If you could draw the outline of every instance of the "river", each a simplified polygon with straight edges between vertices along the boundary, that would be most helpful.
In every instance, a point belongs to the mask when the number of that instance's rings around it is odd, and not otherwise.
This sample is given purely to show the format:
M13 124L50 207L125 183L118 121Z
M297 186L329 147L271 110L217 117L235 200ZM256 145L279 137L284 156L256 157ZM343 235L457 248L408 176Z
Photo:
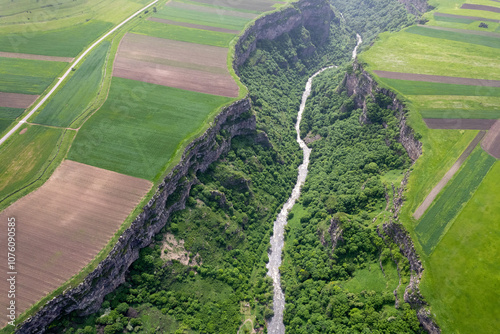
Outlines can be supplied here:
M311 92L313 78L326 70L337 66L330 66L322 69L317 72L308 79L302 98L295 126L298 144L303 151L303 162L299 167L297 181L290 197L285 204L275 220L273 230L273 234L270 241L271 245L271 250L269 256L269 261L267 265L268 275L272 278L274 291L273 304L274 315L268 323L268 334L285 334L285 329L283 319L283 315L285 304L285 299L281 284L279 268L281 264L281 260L282 249L284 245L284 229L287 223L287 216L300 195L301 188L305 181L308 171L309 160L311 151L300 137L300 124L307 99ZM356 58L358 48L362 41L361 36L357 33L357 44L353 51L353 59Z

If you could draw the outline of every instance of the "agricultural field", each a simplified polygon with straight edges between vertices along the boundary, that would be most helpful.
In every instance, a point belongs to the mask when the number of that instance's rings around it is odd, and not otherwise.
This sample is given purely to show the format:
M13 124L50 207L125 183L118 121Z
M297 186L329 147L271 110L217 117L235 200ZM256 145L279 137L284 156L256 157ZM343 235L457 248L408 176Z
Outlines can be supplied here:
M154 14L153 17L175 21L216 27L239 31L243 29L250 19L230 15L230 12L226 11L221 11L216 15L207 15L207 13L203 11L203 7L200 5L200 10L186 9L170 6L168 4Z
M359 59L368 64L368 70L377 70L435 75L493 80L500 80L500 64L498 60L498 49L490 47L424 36L413 34L404 31L394 34L385 33L380 35L377 42L367 51L359 55Z
M497 120L495 123L488 132L482 144L483 149L495 158L500 159L500 120Z
M379 81L393 88L397 91L404 95L447 95L470 96L500 97L500 87L476 86L456 84L445 84L441 83L417 81L383 78Z
M16 134L3 144L0 153L0 184L0 204L6 196L17 190L37 178L40 173L54 154L64 130L37 126L24 126L20 133Z
M445 30L437 28L422 26L412 26L406 30L406 32L423 36L453 41L473 44L495 48L500 48L500 34L476 31L458 30L453 31Z
M451 226L434 250L431 257L426 261L426 268L421 286L421 291L432 306L432 313L435 314L444 333L460 332L465 333L495 333L500 326L498 310L498 301L500 297L498 289L498 283L500 279L498 269L498 259L500 255L499 241L500 233L499 225L500 217L500 177L500 163L496 162L474 194L456 218Z
M24 109L22 108L16 108L0 107L0 133L4 130L9 127L12 122L23 113Z
M223 32L192 28L179 25L169 24L147 20L140 23L138 26L131 30L133 33L168 39L193 43L223 47L227 47L232 39L235 38L235 34L225 33Z
M111 87L107 101L81 128L69 153L69 159L129 175L155 181L162 175L169 161L177 152L182 143L187 140L204 126L204 122L221 106L231 101L231 98L205 94L115 77L112 81Z
M204 93L230 97L238 97L239 89L227 68L227 48L218 47L189 43L131 34L127 34L121 42L117 58L114 65L113 76L128 79L136 80L166 86Z
M71 161L65 161L42 187L21 199L0 213L0 218L6 221L8 217L16 217L17 234L16 269L24 274L18 276L16 300L18 311L22 312L76 274L97 255L150 188L152 184L148 181L97 168ZM3 294L0 298L0 305L8 304L7 295ZM4 272L0 288L7 289L7 283ZM5 253L0 257L4 264L7 260ZM0 244L6 249L5 239Z
M83 48L103 34L113 26L141 8L151 1L143 0L119 0L115 1L107 0L103 1L95 0L86 1L80 0L73 1L65 0L47 6L45 2L22 1L19 5L12 6L10 0L0 0L0 8L10 8L2 11L2 17L0 23L0 51L52 56L74 57L81 52ZM20 8L28 8L21 12Z
M110 43L106 41L97 46L83 62L78 67L71 78L67 82L50 100L42 109L37 112L36 117L32 120L35 123L63 127L69 127L80 115L84 113L95 98L104 77L104 73L110 47Z
M429 20L425 26L413 26L402 32L382 35L370 49L359 57L371 73L382 75L376 81L398 92L410 108L408 122L421 136L423 154L415 163L407 185L406 200L399 217L412 235L426 269L421 284L422 293L431 305L431 310L443 332L458 333L492 333L498 328L498 309L494 303L498 298L490 294L498 280L493 259L498 258L498 234L494 225L498 220L494 205L498 191L495 183L499 170L493 147L499 147L496 128L491 126L500 116L500 91L493 80L500 80L498 57L500 14L491 11L462 9L462 2L443 0L429 1L436 9L423 15ZM477 147L458 171L436 197L421 219L414 219L413 215L433 188L452 167L477 133L476 129L488 130L480 146L489 148L490 154ZM500 6L491 0L467 1L479 5ZM396 76L377 71L403 72ZM487 23L487 27L478 27L481 22Z
M64 69L68 66L67 63L61 62L12 58L0 58L0 92L28 94L38 95L42 93Z

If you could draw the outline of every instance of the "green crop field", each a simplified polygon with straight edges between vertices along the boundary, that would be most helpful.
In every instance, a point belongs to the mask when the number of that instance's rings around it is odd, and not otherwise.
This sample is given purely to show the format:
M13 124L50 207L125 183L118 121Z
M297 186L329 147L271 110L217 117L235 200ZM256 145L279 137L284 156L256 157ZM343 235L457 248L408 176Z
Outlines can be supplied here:
M210 3L205 3L197 1L183 0L172 0L167 6L175 6L177 2L185 5L184 9L185 8L192 8L201 11L205 10L202 8L211 9L215 9L223 11L228 15L238 16L238 13L260 14L263 11L257 10L238 8L234 6L230 7L231 6L224 6L225 4L221 2L217 3L216 2ZM189 7L191 6L197 6L195 7ZM272 3L272 1L269 2Z
M491 96L468 96L446 95L413 95L411 98L412 105L419 110L432 109L440 109L444 110L451 109L463 109L496 111L500 110L500 98Z
M25 34L0 34L0 51L33 54L53 56L75 57L88 45L112 27L112 23L102 21L92 20L91 21L66 28L56 30L42 31L36 31Z
M221 14L219 15L207 13L205 12L166 6L153 15L155 17L177 21L196 24L216 27L237 30L242 30L250 20L245 18Z
M0 91L14 93L33 94L37 95L42 93L53 81L55 77L63 71L66 67L68 63L59 62L9 58L0 58Z
M42 167L47 164L49 159L53 153L61 136L63 131L60 129L49 128L38 126L29 126L25 134L16 134L3 144L0 153L0 201L9 194L25 185L30 181L36 178Z
M427 37L443 39L467 43L480 45L495 48L500 48L500 38L497 37L483 36L472 34L468 34L466 30L462 33L421 27L416 26L412 26L406 30L406 32L423 36L427 36Z
M38 114L33 121L36 123L64 127L68 127L78 116L82 114L95 98L104 76L104 69L109 49L111 44L106 41L97 46L77 69L74 74L63 87L58 91Z
M368 50L359 55L359 59L368 64L368 69L401 72L437 75L484 79L500 80L500 62L498 62L498 50L490 47L447 40L438 39L405 32L398 33L385 33L380 35L376 43Z
M132 30L131 32L155 37L200 44L224 47L228 46L230 42L235 36L234 34L197 29L178 26L167 24L151 21L144 21Z
M469 157L455 177L449 183L436 199L433 204L426 212L415 229L422 247L427 254L430 254L437 244L445 231L449 227L453 220L462 209L465 203L470 199L477 188L496 160L484 151L478 146Z
M473 86L467 85L449 84L435 83L431 82L415 81L394 79L380 78L381 82L393 88L404 95L449 95L472 96L487 96L500 97L500 87Z
M174 155L182 142L199 130L207 119L216 109L233 99L223 97L198 93L157 85L119 78L113 78L111 87L107 101L81 128L69 153L69 159L126 174L155 181L159 178L165 169L168 162Z
M0 133L2 132L10 126L14 120L18 117L23 113L24 109L0 107Z
M446 17L434 15L434 19L437 21L447 22L451 22L465 24L469 24L475 22L475 20L466 18L450 17Z
M498 301L500 297L498 286L500 278L498 267L498 261L500 254L499 240L500 236L500 205L500 177L500 163L496 162L481 183L474 195L469 201L427 261L421 286L421 290L432 307L432 313L436 314L439 320L439 324L444 333L495 333L500 327L500 318L498 312Z
M496 119L500 118L500 110L485 110L463 109L426 109L420 110L420 114L421 114L423 118L450 118L473 119Z

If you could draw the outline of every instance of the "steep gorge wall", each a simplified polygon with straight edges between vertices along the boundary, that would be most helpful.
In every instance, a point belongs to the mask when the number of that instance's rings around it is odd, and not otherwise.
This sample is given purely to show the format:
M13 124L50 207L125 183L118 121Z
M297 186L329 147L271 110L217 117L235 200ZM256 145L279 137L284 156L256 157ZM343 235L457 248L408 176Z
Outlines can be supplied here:
M427 3L427 0L398 0L399 2L403 4L408 12L418 17L419 17L428 10L429 7Z
M283 10L274 12L259 19L251 26L246 30L236 44L235 49L237 56L233 64L235 69L242 65L256 48L258 40L273 40L284 34L289 32L302 25L309 31L314 32L313 36L315 44L320 45L328 40L330 23L335 16L327 0L321 0L317 1L311 0L304 0L295 3Z
M255 116L250 113L250 99L243 99L224 109L215 119L212 126L200 137L192 142L186 149L180 162L159 186L155 194L140 214L123 234L108 256L77 286L52 299L35 314L19 326L16 332L23 334L44 333L48 325L60 316L76 311L83 315L93 313L99 309L104 297L124 282L126 273L131 264L138 258L140 249L149 245L155 236L165 225L173 212L184 209L186 200L192 185L196 183L196 172L203 172L222 155L229 151L232 137L240 135L255 134L256 126ZM319 43L328 40L329 27L333 14L327 0L303 0L296 3L291 7L260 18L242 35L236 46L234 65L235 69L244 63L255 48L258 40L267 39L272 40L302 25L309 30L313 30ZM256 135L256 141L263 141L262 135Z
M437 334L441 333L440 329L433 321L428 310L426 308L427 304L424 299L419 290L419 284L424 269L417 253L410 235L403 226L398 221L398 214L404 201L403 194L409 174L409 172L407 172L398 191L393 200L394 204L393 212L393 216L388 223L383 224L383 232L399 247L401 254L409 260L411 274L409 283L405 289L404 298L405 302L409 303L417 312L417 316L420 322L426 331L431 334ZM379 87L375 80L365 71L359 63L354 62L352 72L346 74L340 87L345 87L348 95L352 97L356 108L363 108L363 112L360 118L360 122L368 122L366 114L366 105L368 97L374 99L375 93L381 93L391 98L393 103L387 107L393 110L399 121L399 125L400 131L398 140L404 147L413 162L422 154L422 144L415 138L415 134L412 128L407 125L405 116L406 110L404 103L399 100L393 91Z
M361 122L367 122L366 109L366 100L370 97L375 100L374 93L381 93L391 98L393 102L388 108L394 110L396 116L399 121L400 134L398 141L403 145L412 161L414 161L422 154L422 145L415 137L414 130L407 125L405 113L406 109L405 105L399 100L394 92L384 88L379 87L375 80L365 71L359 63L354 61L352 73L346 73L341 86L346 88L348 96L353 96L355 108L363 108L363 113L361 117Z

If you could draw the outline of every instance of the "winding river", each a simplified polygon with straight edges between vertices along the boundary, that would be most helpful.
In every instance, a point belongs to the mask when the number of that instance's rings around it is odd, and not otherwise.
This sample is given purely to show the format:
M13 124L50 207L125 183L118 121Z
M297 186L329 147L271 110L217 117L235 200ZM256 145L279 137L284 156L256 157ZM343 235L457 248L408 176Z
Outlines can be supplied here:
M273 304L274 315L268 323L268 334L285 334L285 327L283 321L283 315L285 304L285 299L281 284L279 268L281 264L281 259L282 249L284 245L284 228L287 223L287 217L289 212L300 195L301 188L305 181L308 171L309 160L311 151L300 137L300 124L307 99L311 92L313 78L326 70L337 66L330 66L322 69L317 72L308 79L302 98L295 126L297 137L297 141L303 151L303 162L299 167L297 181L290 197L285 204L275 220L273 230L273 234L270 241L271 247L269 257L269 261L267 265L268 275L272 278L274 291ZM357 44L353 51L353 59L356 58L358 48L362 41L361 36L357 33Z

